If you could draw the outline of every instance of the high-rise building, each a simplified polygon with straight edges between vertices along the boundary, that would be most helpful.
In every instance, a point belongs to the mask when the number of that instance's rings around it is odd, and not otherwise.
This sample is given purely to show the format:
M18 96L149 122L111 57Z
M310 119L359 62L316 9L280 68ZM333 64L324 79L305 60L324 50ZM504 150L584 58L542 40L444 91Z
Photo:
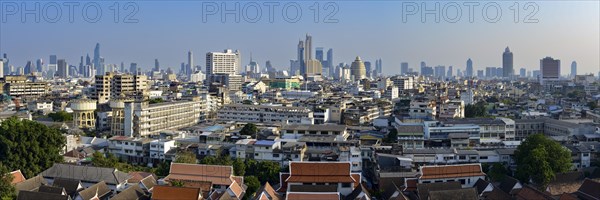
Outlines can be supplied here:
M193 59L193 53L192 51L188 51L188 63L186 68L185 75L187 75L189 77L193 71L194 66Z
M32 61L28 61L25 67L24 68L24 74L28 75L34 72L35 72L35 66L34 66Z
M546 57L540 60L540 66L541 80L540 78L541 83L543 83L548 80L558 80L560 76L560 60L558 59L554 59L551 57Z
M375 69L377 72L377 74L382 75L382 62L381 58L377 60L376 61L376 69Z
M41 73L42 72L44 71L43 67L43 63L44 64L42 59L40 58L41 59L37 59L36 64L36 71Z
M521 68L520 71L520 77L523 78L527 77L526 73L526 69L525 68Z
M131 74L136 75L138 74L138 70L137 63L131 63L130 66L129 71Z
M275 72L277 71L272 65L270 61L271 60L267 60L265 64L265 68L266 72Z
M477 70L477 77L479 78L483 78L484 76L484 70Z
M402 62L401 64L401 68L400 72L401 71L400 73L403 75L407 73L408 73L409 67L407 62Z
M355 60L351 65L351 76L353 76L354 80L360 80L366 77L366 69L365 65L358 55Z
M334 64L333 55L333 50L331 47L327 52L327 62L328 66L327 67L331 69L332 69Z
M306 39L304 43L305 46L304 51L304 59L307 60L311 60L313 59L312 54L312 36L311 36L308 34L306 34Z
M465 74L466 77L473 77L473 63L471 59L469 58L466 63L466 67Z
M101 66L100 55L100 45L101 44L97 43L94 50L94 59L93 61L94 67L98 73L102 72L102 74L104 70L103 68L102 70L103 66Z
M447 73L447 77L453 77L453 66L449 66L448 69Z
M571 78L575 78L575 77L577 74L577 65L576 61L573 61L571 64Z
M240 54L239 50L234 51L230 49L227 49L222 52L210 52L206 54L206 72L207 78L215 74L225 74L234 75L238 74L238 71L240 67Z
M420 64L420 72L422 76L423 74L424 68L426 67L426 63L423 61L421 61Z
M155 63L153 71L160 71L160 65L158 59L155 59Z
M111 98L117 98L123 96L132 96L141 95L143 97L147 92L148 87L147 78L145 75L117 74L112 73L108 72L108 73L100 75L96 75L95 78L94 92L92 94L91 98L97 100L99 104L107 103Z
M503 57L502 61L503 77L506 78L511 78L513 75L514 77L513 60L513 54L510 50L509 47L506 47L502 57Z
M317 47L315 51L315 56L316 60L319 60L321 62L325 61L324 58L324 54L323 47Z
M366 77L371 77L372 73L372 71L371 62L369 61L365 61L363 62L364 64L366 73ZM378 62L376 59L376 63Z
M440 78L444 78L446 74L446 67L444 66L435 66L434 71L434 76Z
M57 73L60 78L68 78L69 72L69 67L65 59L61 59L57 60Z

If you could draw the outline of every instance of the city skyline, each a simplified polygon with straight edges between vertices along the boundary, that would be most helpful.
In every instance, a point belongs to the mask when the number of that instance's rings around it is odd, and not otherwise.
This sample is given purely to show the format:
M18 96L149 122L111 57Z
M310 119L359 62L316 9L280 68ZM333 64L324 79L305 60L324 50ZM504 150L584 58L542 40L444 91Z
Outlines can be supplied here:
M183 2L177 6L158 7L151 2L139 2L139 23L131 24L104 22L96 24L80 22L56 24L42 23L22 23L9 20L2 24L0 39L0 53L7 53L10 59L10 65L25 66L28 62L54 55L76 65L80 57L93 53L94 44L100 43L105 64L136 63L144 70L150 70L154 64L154 59L160 59L163 69L170 67L176 72L180 63L186 62L186 51L203 53L238 48L242 54L241 65L248 64L251 51L255 62L264 64L268 59L276 69L283 70L289 68L289 60L296 58L295 43L307 33L315 37L313 48L322 47L336 49L333 66L343 62L349 64L359 55L363 60L372 62L380 58L385 61L383 74L400 74L401 63L406 62L418 72L418 62L424 61L430 66L443 65L464 71L466 58L473 59L473 72L490 67L502 67L502 59L499 55L507 45L514 54L514 69L525 68L529 71L539 69L539 59L550 56L561 60L565 66L574 61L578 62L578 74L598 73L600 65L598 56L600 40L598 2L584 2L573 4L562 2L538 2L540 10L536 16L540 22L528 24L512 22L506 7L503 14L507 17L498 23L489 23L476 18L474 23L462 21L455 24L444 22L421 22L417 17L403 24L400 14L379 13L367 18L359 18L350 14L360 8L384 10L401 7L401 2L381 2L374 5L365 5L358 2L337 2L341 11L336 16L338 23L315 23L309 20L304 20L297 23L276 22L272 23L223 23L215 19L206 23L198 22L189 33L173 32L172 36L166 37L158 33L179 28L182 24L169 24L173 18L158 18L147 14L161 8L168 12L179 9L188 10L180 5L199 6L192 2ZM43 35L29 33L32 28L38 29L54 25L64 28L59 37L56 30L50 29ZM104 28L117 28L120 33L109 33L93 32ZM225 31L205 31L199 34L200 29L212 27ZM356 24L365 28L354 32L347 31ZM274 35L262 30L277 30L282 28L286 30ZM231 34L227 30L248 29L240 34ZM564 67L560 73L567 76L571 71ZM376 29L377 24L397 24ZM204 58L195 58L194 63L204 63ZM152 25L162 28L149 33ZM58 44L65 44L70 48L57 48ZM72 36L77 33L90 33L83 36ZM461 37L466 31L476 33ZM21 43L32 43L35 48ZM511 6L502 1L501 6ZM550 13L560 16L569 16L558 18ZM134 37L143 33L145 37ZM75 31L76 26L84 29ZM269 39L261 40L268 35Z

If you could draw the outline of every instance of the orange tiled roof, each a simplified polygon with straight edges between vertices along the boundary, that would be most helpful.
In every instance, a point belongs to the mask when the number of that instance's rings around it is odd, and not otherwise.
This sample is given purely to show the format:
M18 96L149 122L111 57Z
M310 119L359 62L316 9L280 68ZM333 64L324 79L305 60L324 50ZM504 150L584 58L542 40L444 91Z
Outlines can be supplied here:
M350 167L351 167L350 163L344 162L290 162L290 169L291 175L285 182L305 182L318 183L337 182L348 183L357 181L351 175Z
M200 189L196 188L177 187L165 186L158 186L158 185L153 188L152 199L155 200L198 200L200 196Z
M230 185L233 181L232 177L233 171L232 167L230 166L205 165L195 164L171 163L170 174L164 179L167 180L171 179L176 180L206 181L211 182L216 185Z
M291 192L287 194L287 200L339 200L340 198L339 193L305 193L295 192Z
M236 197L241 199L242 198L242 194L245 192L243 188L241 187L240 186L237 182L234 181L229 187L229 191L230 190L234 193Z
M14 184L12 185L25 181L26 179L23 174L22 174L20 170L16 170L16 171L11 172L11 174L13 177L11 184Z
M459 165L437 166L423 166L421 169L421 175L420 179L430 179L451 178L463 177L480 176L485 176L481 169L481 166L478 164L467 164L465 165Z

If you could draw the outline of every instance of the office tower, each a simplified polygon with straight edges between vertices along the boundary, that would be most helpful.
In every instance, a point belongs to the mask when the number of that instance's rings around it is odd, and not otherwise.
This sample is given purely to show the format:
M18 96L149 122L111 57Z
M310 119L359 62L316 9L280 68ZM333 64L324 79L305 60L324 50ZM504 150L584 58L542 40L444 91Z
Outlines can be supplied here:
M271 60L267 60L265 64L265 71L268 72L276 72L276 70L272 65L270 61Z
M446 70L445 66L436 66L434 69L434 76L440 78L444 78L446 74Z
M532 76L532 72L531 71L527 71L527 77L531 77Z
M312 36L311 36L308 34L306 34L306 39L304 45L305 43L304 54L304 59L307 60L311 60L313 59L312 54Z
M513 62L513 53L511 52L510 51L509 47L506 47L502 57L503 58L502 61L503 77L506 78L510 78L514 75Z
M484 76L484 71L482 70L477 70L477 77L479 78L483 78Z
M423 61L421 61L420 66L420 72L422 76L423 74L424 68L427 67L425 62Z
M325 60L324 61L323 47L317 47L315 51L315 56L316 60L321 61L319 62L324 62Z
M333 54L333 50L331 47L329 50L328 48L327 55L327 65L328 63L327 67L331 69L330 70L332 69L334 64Z
M91 59L89 55L90 54L86 54L85 63L85 65L92 65Z
M376 62L376 66L375 70L377 71L377 74L382 75L382 61L381 59L377 59Z
M540 79L541 74L540 70L533 70L532 72L532 76L535 78Z
M496 67L495 73L496 71L496 75L494 76L499 77L503 77L504 73L503 74L503 69L502 67L498 67L497 69Z
M130 63L130 65L129 72L133 75L137 75L138 71L136 70L138 70L137 63ZM103 72L102 74L104 74Z
M69 72L69 70L67 62L66 63L65 59L61 59L57 60L57 73L60 78L68 78Z
M35 66L33 66L33 62L32 61L28 61L24 68L24 74L28 75L34 72L35 72Z
M471 59L469 58L466 63L466 67L465 74L466 77L473 77L473 63Z
M68 75L69 77L73 77L77 75L78 72L77 67L78 66L73 65L69 65Z
M577 65L576 61L573 61L571 64L571 78L575 78L575 77L577 74Z
M401 68L400 73L403 75L407 73L408 73L409 67L407 62L402 62L401 64Z
M540 80L542 84L546 81L551 80L558 80L560 76L560 60L556 59L554 59L551 57L546 57L540 60L540 67L541 78Z
M160 71L160 65L158 59L155 59L155 64L153 70L154 71Z
M249 72L255 74L259 74L260 72L260 67L257 62L255 62L252 58L251 56L250 61L250 62L246 67L245 72L247 73Z
M40 58L41 59L37 59L36 64L36 71L41 73L42 72L44 71L43 67L43 63L44 64L42 59Z
M366 77L371 77L372 72L371 63L370 61L365 61L363 62L365 67ZM377 63L377 60L376 61Z
M526 76L526 69L525 68L521 68L520 71L520 76L521 78L525 78Z
M448 69L447 73L447 77L453 77L453 66L449 66Z
M206 73L207 77L211 76L215 74L225 74L234 75L238 74L238 71L240 67L240 54L239 50L234 51L230 49L227 49L222 52L210 52L206 54Z
M185 75L190 76L192 72L193 67L194 69L193 58L193 53L190 49L190 51L188 51L188 63L185 71Z
M306 60L305 66L306 70L304 75L306 78L318 76L321 76L323 71L323 68L321 64L322 63L317 60L314 59L310 60Z
M350 75L355 79L352 80L360 80L366 77L366 69L365 65L358 55L351 65L351 71Z
M304 42L301 40L300 40L297 47L297 60L295 61L299 62L297 64L299 68L297 69L302 75L304 72L304 67L305 59L304 55L305 47Z
M97 43L94 50L94 59L93 61L94 67L98 73L103 73L104 70L100 68L102 68L100 58L100 45L101 44Z

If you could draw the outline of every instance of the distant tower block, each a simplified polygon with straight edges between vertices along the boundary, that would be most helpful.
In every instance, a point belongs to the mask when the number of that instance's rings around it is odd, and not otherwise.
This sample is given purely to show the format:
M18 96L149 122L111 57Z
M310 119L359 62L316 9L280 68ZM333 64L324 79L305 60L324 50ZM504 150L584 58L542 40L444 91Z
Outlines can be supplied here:
M112 110L112 118L110 126L111 134L114 135L124 135L124 122L125 116L124 114L125 104L133 102L135 100L132 98L128 98L123 95L119 96L121 97L114 98L110 100L109 104Z
M96 101L91 99L87 99L85 96L81 99L76 99L71 102L71 108L73 111L73 125L81 129L94 129L96 124L94 111L96 110Z

